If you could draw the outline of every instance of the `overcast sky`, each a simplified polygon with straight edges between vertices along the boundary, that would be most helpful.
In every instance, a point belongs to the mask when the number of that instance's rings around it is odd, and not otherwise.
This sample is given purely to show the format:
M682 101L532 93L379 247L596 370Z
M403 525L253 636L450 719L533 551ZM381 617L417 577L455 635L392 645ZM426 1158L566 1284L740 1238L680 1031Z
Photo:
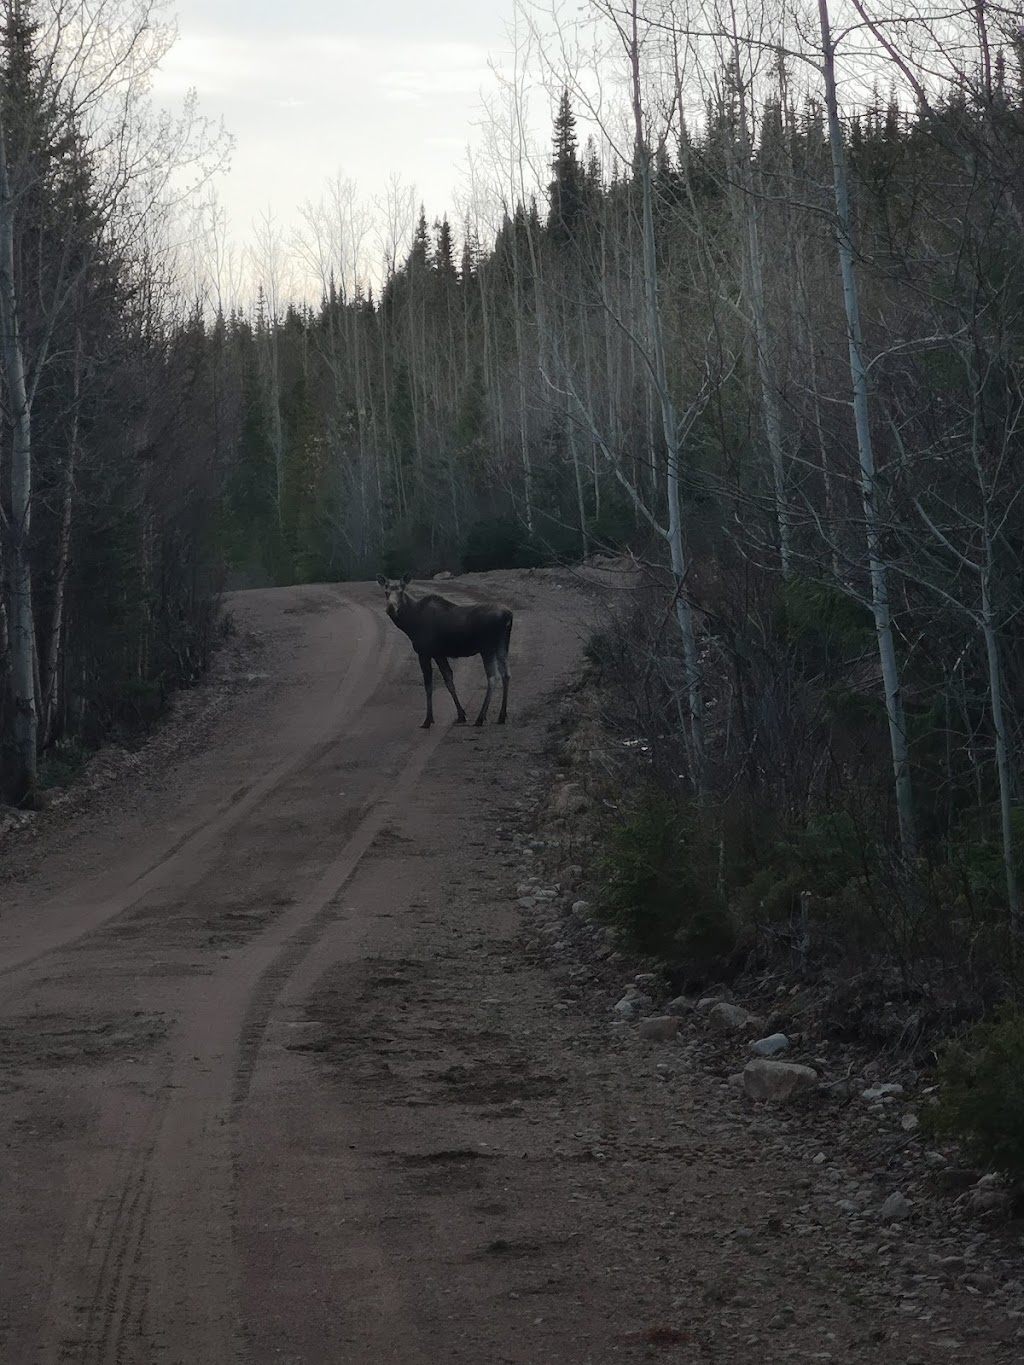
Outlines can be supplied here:
M237 140L231 169L218 188L236 239L248 238L254 218L269 206L282 221L291 221L302 201L318 198L327 179L338 174L355 179L366 198L379 193L392 172L415 184L431 219L452 207L467 142L475 137L473 125L481 117L479 89L490 82L487 59L508 49L505 25L511 18L513 0L289 0L176 0L180 38L156 79L155 96L166 103L195 86L204 114L223 119Z

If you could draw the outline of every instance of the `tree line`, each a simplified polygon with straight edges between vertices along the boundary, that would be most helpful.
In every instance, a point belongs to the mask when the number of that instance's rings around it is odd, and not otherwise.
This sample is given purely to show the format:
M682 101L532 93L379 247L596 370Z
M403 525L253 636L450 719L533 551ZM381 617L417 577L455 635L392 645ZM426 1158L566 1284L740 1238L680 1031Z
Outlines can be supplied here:
M208 440L192 441L204 419L198 369L205 357L174 286L166 233L178 179L203 180L222 161L226 142L189 101L180 118L158 115L148 107L149 80L174 37L152 0L58 0L48 5L6 0L0 8L0 382L3 404L0 510L0 792L10 800L30 804L39 797L41 761L64 760L112 735L129 735L157 715L170 688L197 679L207 660L219 570L212 540L220 487Z
M958 924L996 923L1012 945L1020 928L1023 655L1020 625L1024 103L1020 41L1010 13L985 5L966 18L903 9L883 22L866 10L836 35L824 0L809 25L787 30L729 7L591 7L590 41L618 65L614 117L564 34L546 37L545 70L561 87L544 192L512 194L490 239L476 222L419 219L375 291L351 266L357 227L342 204L311 218L304 250L322 285L315 304L283 303L270 270L251 308L179 307L140 184L125 193L90 139L99 121L79 116L36 53L30 5L5 8L0 250L5 425L2 539L5 571L0 708L8 792L31 789L38 755L136 723L205 664L217 586L569 562L599 550L629 550L656 582L631 630L629 705L662 774L695 813L713 890L791 906L798 885L828 901L851 890L902 911L879 932L912 936L926 905L954 906ZM771 895L752 891L767 858L779 864ZM872 65L849 47L852 32L874 42Z
M839 103L855 68L822 2L803 49L729 11L592 7L620 60L622 100L614 125L563 41L546 59L563 86L553 130L546 193L510 200L492 242L420 213L409 248L375 296L320 254L320 304L218 318L206 335L209 369L237 431L224 508L230 561L247 580L571 562L596 550L627 548L656 574L662 592L643 625L632 699L672 781L693 804L716 852L718 885L746 878L772 841L804 840L780 876L834 895L817 854L826 818L849 886L902 912L879 932L910 936L923 907L940 900L969 921L992 914L1014 941L1021 929L1022 511L1022 48L1010 14L985 6L956 41L932 11L860 20L879 58L853 107ZM935 42L916 66L913 24ZM579 112L598 133L579 145Z

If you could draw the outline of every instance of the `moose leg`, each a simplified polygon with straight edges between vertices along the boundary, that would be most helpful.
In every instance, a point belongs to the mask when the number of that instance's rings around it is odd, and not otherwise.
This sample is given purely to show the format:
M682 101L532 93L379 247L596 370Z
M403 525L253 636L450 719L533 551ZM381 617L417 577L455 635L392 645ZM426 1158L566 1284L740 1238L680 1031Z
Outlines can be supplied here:
M452 670L448 659L442 656L437 656L435 660L447 688L455 704L457 713L456 724L465 724L467 718L456 692Z
M502 683L502 694L501 705L497 720L497 724L505 724L507 717L507 705L510 673L507 656L507 649L500 647L497 656L497 666L500 672Z
M430 655L420 655L419 658L422 672L426 698L426 717L421 727L425 729L430 728L433 723L432 694L433 683L432 674L432 663Z
M482 726L486 720L493 688L497 678L497 668L494 654L484 654L482 656L487 678L487 688L480 712L475 722L475 726Z

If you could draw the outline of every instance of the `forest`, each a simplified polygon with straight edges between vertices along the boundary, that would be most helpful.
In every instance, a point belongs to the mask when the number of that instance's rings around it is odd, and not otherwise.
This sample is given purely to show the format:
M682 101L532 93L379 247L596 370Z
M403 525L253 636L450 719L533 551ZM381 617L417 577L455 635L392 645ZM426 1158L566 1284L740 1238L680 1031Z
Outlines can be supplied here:
M183 123L156 127L124 112L145 72L109 59L102 81L82 77L100 58L52 60L54 36L30 5L5 0L0 105L0 310L4 420L0 514L0 738L6 799L30 804L72 755L144 732L174 689L199 680L215 643L218 593L232 586L574 563L599 553L631 556L652 582L635 616L612 623L589 646L616 734L645 738L635 806L609 843L643 848L643 869L615 866L620 883L639 876L651 911L636 932L646 948L669 953L742 940L747 923L790 926L801 905L817 948L864 941L984 1005L1014 986L1022 933L1024 689L1022 447L1024 408L1024 43L1014 13L984 4L966 16L851 6L839 31L824 0L798 22L722 9L591 5L591 36L614 69L606 91L560 29L539 57L557 110L538 188L518 170L497 178L498 219L417 215L376 284L353 268L343 210L311 214L303 249L320 297L285 299L273 278L257 279L250 304L189 295L175 275L164 225L176 175L204 184L223 155L222 134L192 110ZM142 0L116 7L128 37L155 33Z

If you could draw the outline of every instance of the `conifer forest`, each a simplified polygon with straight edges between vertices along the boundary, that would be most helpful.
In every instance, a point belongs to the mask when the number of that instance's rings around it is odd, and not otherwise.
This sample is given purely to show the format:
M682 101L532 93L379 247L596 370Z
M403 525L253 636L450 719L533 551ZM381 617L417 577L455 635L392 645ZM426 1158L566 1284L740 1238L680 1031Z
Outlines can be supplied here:
M786 14L720 5L591 4L588 23L606 75L556 27L529 29L555 112L536 184L515 160L494 169L490 213L415 207L376 272L358 269L342 204L309 213L304 258L315 287L294 298L257 270L248 299L190 290L174 263L175 194L215 176L226 151L220 131L191 107L178 122L152 112L144 90L164 40L143 0L105 4L122 29L123 58L95 43L78 5L4 0L0 100L0 376L4 418L0 465L0 750L5 798L30 803L69 756L144 733L174 690L198 682L216 645L219 592L230 587L573 564L597 556L631 556L651 581L639 607L594 638L588 652L623 737L644 737L635 821L614 836L670 867L690 909L643 926L648 948L742 942L747 923L788 923L801 896L810 899L817 938L880 941L897 964L924 961L981 1005L1013 988L1024 925L1024 43L1015 11L819 4ZM492 139L508 153L518 91L512 87Z

